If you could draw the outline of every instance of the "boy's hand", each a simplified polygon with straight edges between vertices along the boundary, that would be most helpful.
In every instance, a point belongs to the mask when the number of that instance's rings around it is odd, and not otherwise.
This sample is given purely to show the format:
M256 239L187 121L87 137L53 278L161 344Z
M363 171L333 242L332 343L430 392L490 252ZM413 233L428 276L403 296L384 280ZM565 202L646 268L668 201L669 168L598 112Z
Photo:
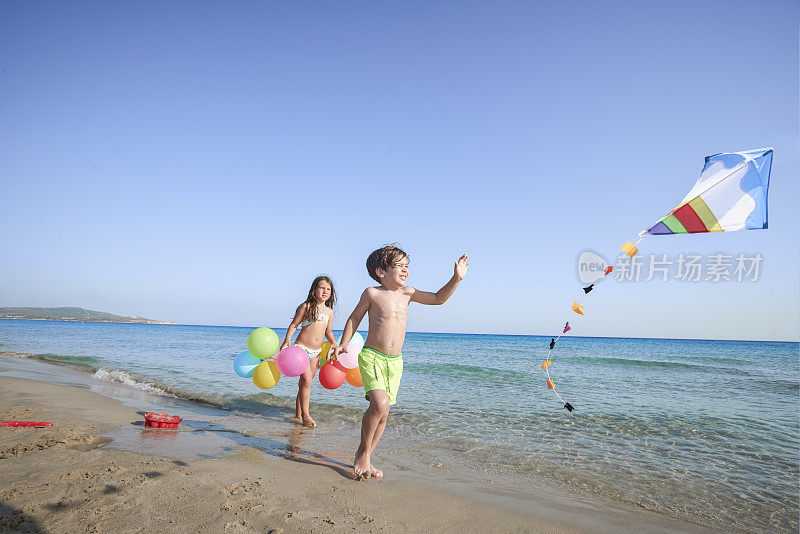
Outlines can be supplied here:
M454 269L454 275L459 281L464 279L468 268L470 264L468 255L464 254L455 262Z
M333 348L332 356L328 359L334 360L338 359L339 354L344 351L342 346L341 345Z

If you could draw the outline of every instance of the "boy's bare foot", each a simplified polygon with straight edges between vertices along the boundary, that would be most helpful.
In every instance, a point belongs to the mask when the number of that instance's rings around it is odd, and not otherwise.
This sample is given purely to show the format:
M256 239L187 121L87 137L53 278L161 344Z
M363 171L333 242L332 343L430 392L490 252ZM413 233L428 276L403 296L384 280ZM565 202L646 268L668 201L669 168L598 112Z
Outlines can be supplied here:
M354 474L358 477L364 477L369 476L370 472L370 459L369 455L362 452L357 451L354 460L354 465L353 470Z
M370 461L369 468L369 473L371 477L376 478L382 478L384 473L380 470L374 467Z
M302 418L302 424L307 427L310 428L315 428L316 424L316 422L309 416Z

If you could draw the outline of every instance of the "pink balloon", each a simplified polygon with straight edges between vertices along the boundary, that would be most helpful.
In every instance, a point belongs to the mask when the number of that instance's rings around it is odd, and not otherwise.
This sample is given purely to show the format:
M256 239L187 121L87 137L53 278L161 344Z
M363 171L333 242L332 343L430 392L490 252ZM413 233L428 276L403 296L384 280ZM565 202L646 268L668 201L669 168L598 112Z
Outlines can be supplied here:
M279 371L286 376L293 377L301 375L309 366L309 358L307 352L300 347L294 346L289 346L281 351L275 358L275 361Z
M340 353L337 359L345 369L352 369L358 366L358 357L360 352L360 348L354 343L350 343L347 347L346 352Z

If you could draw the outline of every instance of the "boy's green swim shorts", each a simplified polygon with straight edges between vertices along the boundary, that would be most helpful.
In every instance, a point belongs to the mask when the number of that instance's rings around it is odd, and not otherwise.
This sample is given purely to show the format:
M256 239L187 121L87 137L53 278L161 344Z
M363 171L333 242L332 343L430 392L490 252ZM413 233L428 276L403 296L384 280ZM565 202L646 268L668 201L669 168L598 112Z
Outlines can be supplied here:
M386 390L390 406L395 404L403 369L402 355L388 356L374 349L364 346L360 352L358 360L364 388L366 393L365 398L369 401L369 392L375 389Z

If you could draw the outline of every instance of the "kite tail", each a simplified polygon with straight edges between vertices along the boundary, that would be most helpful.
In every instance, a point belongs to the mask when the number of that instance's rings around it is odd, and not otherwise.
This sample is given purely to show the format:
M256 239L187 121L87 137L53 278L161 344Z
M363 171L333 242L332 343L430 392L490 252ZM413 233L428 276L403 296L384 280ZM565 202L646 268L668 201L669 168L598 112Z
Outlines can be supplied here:
M548 367L552 364L550 356L558 340L572 328L567 321L562 332L555 338L551 338L550 346L547 355L547 359L539 368L545 370L547 377L546 382L548 389L552 389L557 398L563 403L565 408L570 412L574 410L573 406L562 398L556 389L554 381L549 373ZM603 277L583 289L584 296L591 292L595 287L595 285L606 278L613 270L613 266L606 266ZM638 252L637 246L629 242L621 248L631 257ZM572 306L572 310L579 315L584 316L584 307L575 300ZM638 244L645 237L641 234L639 239L636 243Z
M557 391L547 369L545 369L548 379L553 386L552 388L554 393L562 403L568 404L559 394Z

